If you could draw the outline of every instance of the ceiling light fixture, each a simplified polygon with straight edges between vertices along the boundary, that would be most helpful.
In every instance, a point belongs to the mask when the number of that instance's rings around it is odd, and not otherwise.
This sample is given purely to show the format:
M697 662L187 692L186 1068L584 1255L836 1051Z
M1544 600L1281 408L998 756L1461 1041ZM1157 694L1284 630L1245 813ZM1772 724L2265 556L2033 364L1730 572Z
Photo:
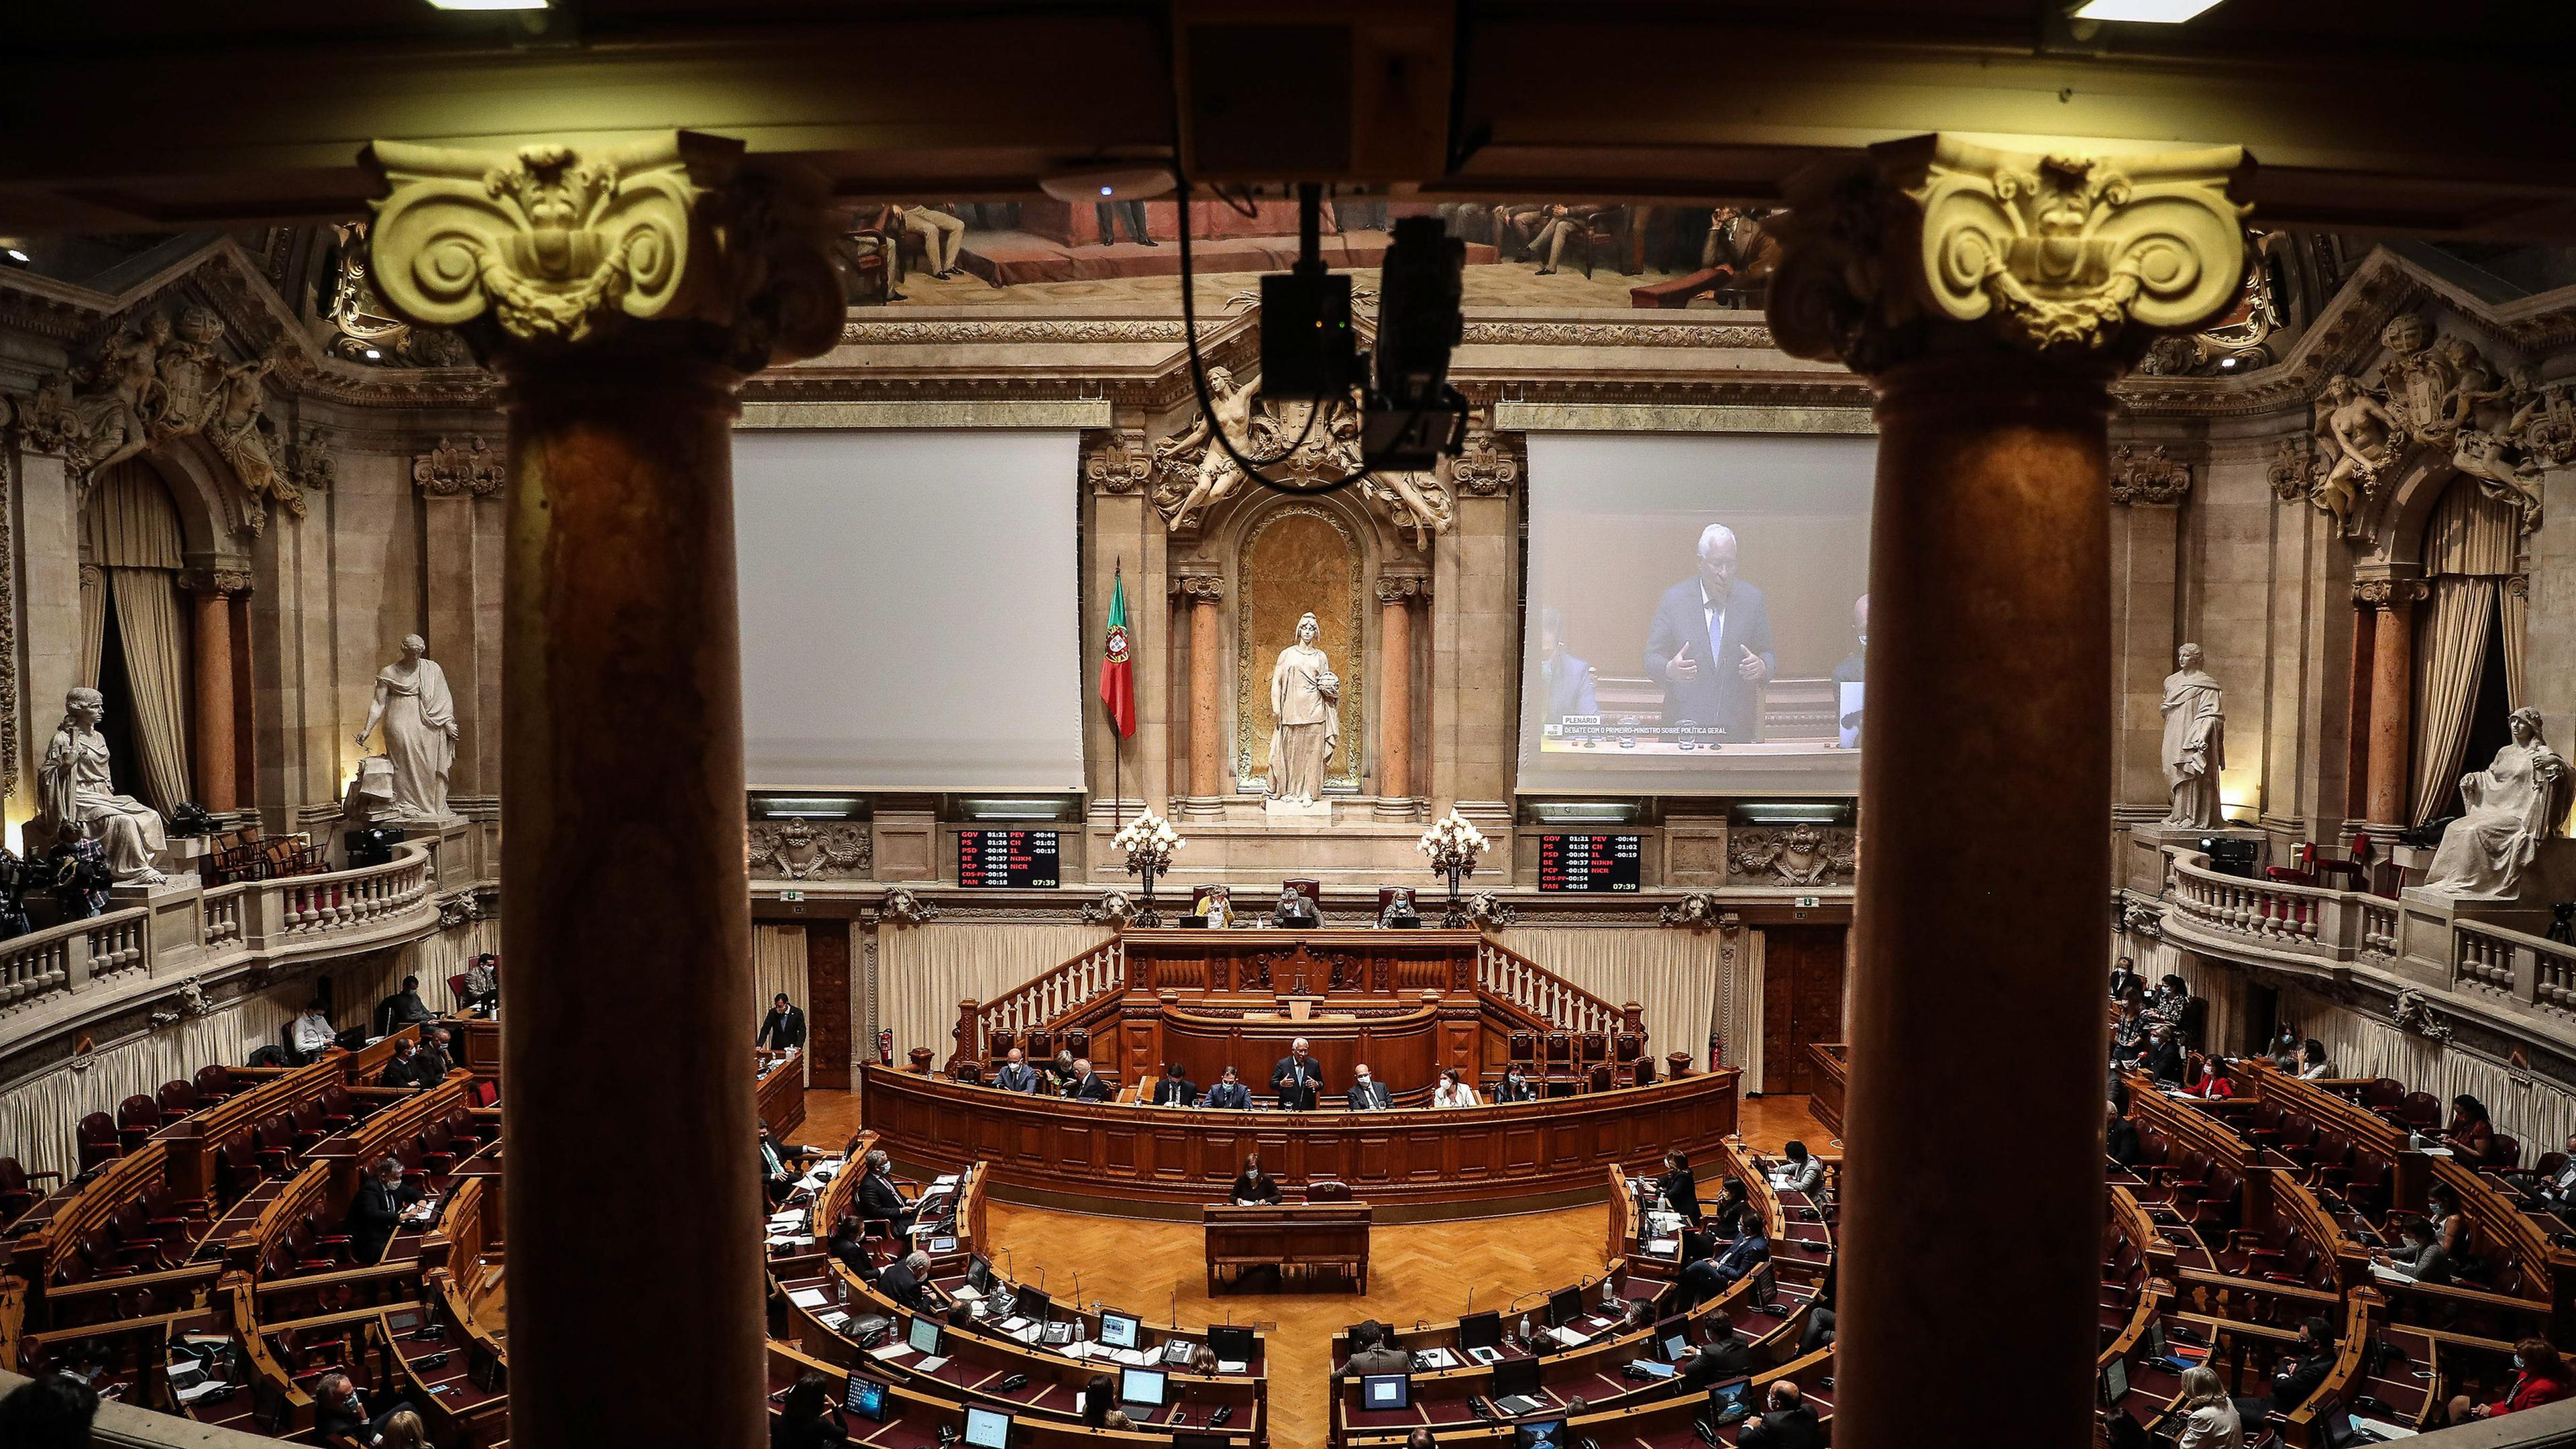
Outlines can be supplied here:
M0 259L4 259L10 265L21 267L30 266L31 258L27 252L15 246L0 248Z
M375 348L366 348L363 355L369 361L381 360L382 354L380 350Z
M427 0L433 8L451 11L527 11L548 9L549 0Z
M2069 12L2072 18L2086 20L2164 24L2179 24L2190 20L2215 6L2221 0L2080 0Z

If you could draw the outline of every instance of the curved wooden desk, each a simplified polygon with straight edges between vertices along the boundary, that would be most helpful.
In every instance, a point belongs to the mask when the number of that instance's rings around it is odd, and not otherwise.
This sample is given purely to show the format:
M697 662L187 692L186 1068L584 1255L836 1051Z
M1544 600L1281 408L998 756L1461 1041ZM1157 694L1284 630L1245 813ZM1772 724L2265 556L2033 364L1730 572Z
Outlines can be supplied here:
M1116 1216L1195 1220L1204 1204L1222 1200L1248 1152L1259 1151L1266 1170L1294 1189L1319 1180L1339 1180L1387 1222L1501 1215L1603 1201L1609 1165L1652 1170L1663 1152L1677 1148L1698 1162L1716 1157L1737 1123L1737 1071L1726 1069L1626 1089L1530 1103L1443 1111L1220 1111L1030 1097L870 1065L861 1074L861 1115L896 1162L916 1174L956 1171L981 1160L995 1198Z

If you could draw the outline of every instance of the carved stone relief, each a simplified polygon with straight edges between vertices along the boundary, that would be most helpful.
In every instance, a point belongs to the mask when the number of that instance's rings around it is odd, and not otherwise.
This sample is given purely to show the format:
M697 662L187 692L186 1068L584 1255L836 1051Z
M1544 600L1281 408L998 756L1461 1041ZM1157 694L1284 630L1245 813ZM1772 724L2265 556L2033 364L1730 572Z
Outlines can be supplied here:
M1134 493L1152 479L1156 462L1141 429L1116 429L1084 434L1083 467L1086 481L1095 491L1110 494Z
M1699 930L1714 928L1731 930L1736 922L1734 914L1723 909L1718 897L1710 892L1695 892L1660 908L1657 914L1661 924Z
M414 457L412 473L416 485L424 495L491 497L501 492L505 483L505 469L502 456L477 435L460 443L442 435L430 453Z
M1257 382L1238 385L1227 368L1211 367L1207 376L1215 412L1200 411L1183 432L1153 445L1154 502L1175 534L1193 531L1209 509L1250 482L1233 453L1263 465L1259 472L1292 490L1321 488L1363 472L1359 411L1348 402L1271 404L1259 398ZM1449 531L1454 522L1454 500L1432 473L1369 472L1353 486L1421 552L1431 536ZM1215 435L1221 428L1234 453Z
M832 821L819 827L809 819L791 818L780 821L753 821L747 825L749 863L754 879L815 880L838 875L864 879L872 870L872 839L865 824Z
M877 912L879 926L890 924L917 925L939 918L939 907L908 889L898 887L888 891Z
M2170 454L2168 446L2160 443L2144 448L2125 442L2114 449L2111 459L2111 499L2116 504L2139 506L2176 506L2188 496L2192 485L2191 464Z
M1856 833L1849 828L1821 828L1805 823L1782 828L1752 827L1730 832L1729 878L1750 883L1807 887L1850 883L1856 862Z

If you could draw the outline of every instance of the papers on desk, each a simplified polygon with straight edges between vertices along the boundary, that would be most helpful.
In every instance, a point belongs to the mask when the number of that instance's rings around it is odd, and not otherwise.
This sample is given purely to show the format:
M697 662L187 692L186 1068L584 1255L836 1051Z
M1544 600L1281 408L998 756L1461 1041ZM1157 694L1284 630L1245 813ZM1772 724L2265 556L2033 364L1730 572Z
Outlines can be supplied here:
M1588 1340L1588 1334L1567 1326L1560 1326L1547 1330L1547 1335L1568 1348L1580 1346Z
M1244 1374L1249 1372L1249 1361L1234 1361L1220 1359L1218 1365L1218 1371L1223 1374Z
M1034 1321L1024 1316L1013 1315L1002 1322L999 1326L1002 1332L1018 1335L1025 1329L1034 1326Z
M220 1394L232 1393L236 1386L212 1380L207 1380L185 1388L175 1389L174 1396L182 1404L192 1404L201 1399Z
M897 1362L917 1352L906 1342L890 1340L885 1343L866 1351L877 1358L891 1362Z
M961 1284L949 1292L949 1296L957 1301L972 1304L979 1302L984 1295L970 1285Z
M1088 1341L1076 1340L1060 1347L1056 1350L1069 1358L1079 1361L1085 1360L1096 1351Z
M2380 1281L2411 1284L2417 1281L2413 1276L2383 1264L2373 1263L2369 1266L2371 1274Z
M775 1234L765 1237L765 1246L771 1249L811 1247L816 1241L811 1234L798 1234L790 1235Z
M827 1294L819 1288L802 1288L790 1291L789 1296L790 1301L797 1306L808 1309L820 1308L829 1300Z
M1487 1347L1474 1347L1466 1350L1467 1355L1481 1365L1492 1366L1502 1361L1503 1356L1499 1349Z
M1678 1257L1680 1244L1678 1238L1667 1237L1650 1239L1643 1246L1643 1250L1647 1255L1663 1257Z
M2386 1441L2416 1436L2417 1430L2391 1423L2368 1418L2356 1414L2350 1416L2350 1423L2356 1428L2374 1436L2379 1440Z
M1444 1370L1460 1366L1458 1359L1448 1348L1434 1347L1414 1351L1413 1355L1416 1369Z
M2447 1147L2427 1145L2414 1150L2428 1157L2442 1157L2447 1158L2455 1155L2453 1150ZM2362 1422L2356 1417L2355 1423Z
M927 1375L934 1375L950 1361L949 1357L944 1355L934 1355L922 1359L913 1367L916 1372Z
M961 1181L960 1174L945 1174L934 1179L931 1190L954 1189Z
M1677 1212L1655 1209L1644 1215L1649 1231L1659 1234L1678 1233L1684 1222L1683 1216Z
M808 1215L802 1209L781 1211L772 1214L767 1222L773 1231L802 1227Z

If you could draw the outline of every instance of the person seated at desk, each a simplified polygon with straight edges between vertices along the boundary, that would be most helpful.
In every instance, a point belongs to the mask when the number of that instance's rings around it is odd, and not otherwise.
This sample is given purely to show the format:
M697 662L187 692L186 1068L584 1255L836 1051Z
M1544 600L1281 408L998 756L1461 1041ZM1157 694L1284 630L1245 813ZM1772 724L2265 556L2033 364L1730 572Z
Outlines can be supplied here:
M864 1243L864 1224L856 1214L844 1213L838 1220L825 1246L827 1256L849 1268L864 1282L874 1284L881 1274Z
M435 1016L422 1001L418 993L419 979L416 975L403 978L401 989L383 999L376 1010L375 1019L378 1037L393 1035L404 1028L434 1020Z
M1315 903L1293 885L1284 885L1272 919L1272 925L1279 927L1320 928L1322 922Z
M1014 1047L1008 1051L1005 1063L995 1074L994 1086L1002 1090L1025 1094L1036 1094L1042 1082L1038 1070L1028 1065L1020 1048Z
M399 1229L402 1212L423 1198L420 1189L404 1184L401 1163L389 1153L373 1162L352 1201L346 1220L353 1262L366 1267L379 1263Z
M498 956L488 952L477 955L463 973L463 987L460 1004L473 1008L486 1008L496 1003L498 991L497 982Z
M294 1060L289 1064L297 1066L308 1065L334 1044L337 1034L328 1017L325 1003L318 997L310 1001L304 1011L290 1026L288 1037Z
M2288 1414L2302 1407L2332 1372L2337 1357L2332 1327L2323 1317L2310 1317L2302 1322L2297 1346L2274 1366L2268 1397L2240 1398L2235 1402L2242 1424L2262 1425L2272 1413Z
M1074 1100L1102 1102L1111 1100L1115 1095L1115 1088L1093 1071L1091 1063L1086 1059L1077 1059L1063 1095Z
M1252 1106L1249 1088L1239 1078L1236 1068L1229 1064L1225 1068L1219 1081L1209 1088L1199 1105L1203 1107L1236 1110L1248 1109Z
M1418 1425L1409 1432L1405 1444L1405 1449L1437 1449L1437 1440L1432 1430L1427 1426Z
M1812 1156L1801 1140L1790 1140L1784 1146L1785 1163L1772 1175L1778 1190L1813 1196L1822 1191L1825 1174L1821 1160Z
M1413 1367L1411 1353L1387 1343L1388 1329L1373 1318L1355 1325L1349 1332L1351 1351L1344 1372L1354 1375L1409 1373Z
M1715 1203L1704 1209L1702 1221L1707 1227L1728 1241L1739 1235L1745 1218L1755 1213L1746 1186L1740 1178L1729 1176L1722 1180L1719 1196Z
M2576 1133L2566 1139L2565 1154L2567 1160L2553 1176L2534 1180L2534 1188L2541 1205L2548 1212L2562 1215L2576 1210Z
M1731 1315L1721 1310L1711 1314L1707 1321L1709 1336L1705 1344L1692 1351L1679 1363L1680 1377L1686 1391L1697 1394L1716 1383L1750 1376L1755 1372L1756 1362L1753 1346L1738 1334Z
M2463 1094L2452 1099L2452 1117L2440 1135L2464 1165L2475 1167L2485 1165L2491 1155L2494 1133L2487 1109L2474 1097Z
M377 1085L385 1087L410 1088L434 1084L436 1078L427 1084L420 1080L419 1071L421 1064L417 1043L409 1037L396 1041L393 1056L380 1071Z
M371 1441L396 1414L417 1412L407 1400L395 1400L370 1417L366 1401L348 1374L336 1370L324 1374L313 1386L314 1428L315 1438L326 1442L336 1435L349 1437L363 1444Z
M2571 1373L2558 1351L2544 1339L2532 1337L2517 1341L2514 1352L2516 1374L2501 1398L2486 1404L2473 1403L2466 1394L2455 1396L2450 1402L2449 1422L2455 1425L2535 1408L2567 1398L2570 1393Z
M1669 1150L1662 1159L1667 1170L1656 1182L1658 1197L1667 1210L1680 1214L1687 1223L1696 1226L1704 1223L1704 1213L1698 1197L1695 1175L1685 1154L1677 1150Z
M1743 1228L1734 1242L1708 1263L1717 1280L1717 1287L1722 1290L1759 1269L1770 1257L1770 1246L1760 1213L1746 1215Z
M1239 1206L1278 1205L1283 1201L1283 1191L1278 1180L1263 1173L1257 1151L1245 1157L1242 1171L1235 1180L1230 1191L1230 1201Z
M2142 988L2144 981L2143 975L2135 969L2134 960L2126 955L2117 959L2109 978L2109 1001L2118 1002L2127 997L2133 988Z
M1320 1064L1308 1054L1309 1043L1304 1037L1292 1039L1290 1054L1276 1063L1270 1083L1283 1110L1311 1110L1315 1105L1323 1080Z
M1163 1075L1153 1086L1149 1099L1150 1105L1161 1106L1186 1107L1194 1105L1201 1094L1196 1084L1188 1080L1180 1063L1174 1062L1166 1065Z
M1076 1077L1078 1061L1069 1047L1061 1048L1045 1067L1052 1076L1059 1091Z
M2128 1064L2143 1070L2158 1083L2176 1083L2180 1082L2183 1065L2183 1053L2172 1024L2158 1021L2150 1025L2145 1041Z
M1522 1071L1518 1063L1512 1063L1507 1065L1495 1089L1492 1100L1496 1105L1539 1100L1538 1089Z
M2213 1056L2202 1063L2197 1077L2187 1089L2193 1097L2204 1099L2227 1099L2236 1096L2236 1087L2229 1062L2222 1056Z
M1737 1436L1738 1449L1824 1449L1827 1441L1815 1410L1803 1402L1803 1395L1797 1384L1787 1379L1774 1380L1768 1393L1765 1413L1745 1421Z
M1087 1383L1081 1395L1080 1411L1083 1423L1089 1427L1120 1430L1133 1430L1133 1421L1117 1405L1117 1383L1108 1374L1095 1374Z
M2456 1193L2447 1185L2436 1183L2427 1190L2426 1217L2434 1227L2437 1244L2449 1262L2455 1278L2483 1276L2483 1267L2475 1261L2468 1219L2459 1206Z
M2301 1081L2316 1081L2330 1079L2335 1076L2335 1069L2322 1042L2315 1038L2308 1038L2303 1042L2297 1073Z
M2172 1442L2174 1449L2241 1449L2243 1441L2243 1420L2215 1371L2202 1363L2186 1368L2181 1377L2180 1429Z
M1436 1109L1462 1108L1482 1105L1474 1088L1465 1081L1461 1074L1453 1069L1444 1069L1440 1074L1432 1096L1431 1106Z
M2141 1145L2137 1127L2118 1103L2108 1103L2106 1129L2106 1154L2111 1161L2124 1168L2136 1166L2141 1153Z
M926 1252L915 1250L882 1271L877 1284L879 1291L908 1312L938 1313L948 1306L947 1296L932 1282L932 1260Z
M2454 1271L2451 1256L2441 1247L2434 1224L2424 1219L2409 1219L2401 1229L2408 1245L2391 1253L2373 1255L2373 1261L2396 1270L2415 1282L2436 1285L2452 1282Z
M764 1018L755 1039L755 1048L771 1048L779 1051L802 1050L807 1038L806 1015L792 1004L786 992L779 992L774 997L771 1009Z
M1370 1069L1364 1062L1355 1066L1355 1081L1346 1094L1347 1105L1354 1110L1386 1110L1392 1106L1391 1095L1384 1084L1373 1079Z
M819 1449L825 1445L846 1444L849 1436L838 1406L832 1401L829 1377L817 1370L810 1369L803 1371L781 1401L779 1413L769 1421L769 1442L771 1449Z
M757 1128L761 1167L767 1199L774 1206L784 1202L795 1190L796 1179L802 1175L789 1160L784 1148L776 1140L765 1123Z
M910 1232L917 1209L905 1201L891 1174L889 1155L882 1148L868 1151L863 1163L863 1173L856 1190L855 1211L862 1220L881 1220L887 1222L892 1235L899 1239Z
M420 1085L432 1086L442 1081L455 1067L449 1049L450 1037L446 1027L430 1026L421 1031L420 1061L416 1069Z

